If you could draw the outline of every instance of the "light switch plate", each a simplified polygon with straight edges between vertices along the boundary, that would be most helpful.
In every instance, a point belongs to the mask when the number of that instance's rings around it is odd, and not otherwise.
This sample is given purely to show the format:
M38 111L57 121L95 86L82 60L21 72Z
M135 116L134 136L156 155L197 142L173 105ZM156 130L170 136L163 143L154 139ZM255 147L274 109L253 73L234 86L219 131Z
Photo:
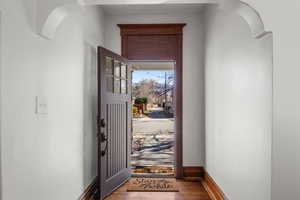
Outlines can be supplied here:
M41 114L45 115L48 114L48 105L45 97L37 96L36 99L36 114Z

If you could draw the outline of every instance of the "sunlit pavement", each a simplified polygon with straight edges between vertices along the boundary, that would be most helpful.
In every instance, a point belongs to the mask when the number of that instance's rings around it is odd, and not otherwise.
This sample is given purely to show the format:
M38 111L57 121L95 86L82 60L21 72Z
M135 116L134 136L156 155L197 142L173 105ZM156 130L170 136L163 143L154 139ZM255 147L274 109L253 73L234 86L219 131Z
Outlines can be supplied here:
M133 167L140 166L173 166L174 164L174 118L163 118L169 116L160 109L151 110L150 117L142 118L138 118L133 120L133 144L132 165Z

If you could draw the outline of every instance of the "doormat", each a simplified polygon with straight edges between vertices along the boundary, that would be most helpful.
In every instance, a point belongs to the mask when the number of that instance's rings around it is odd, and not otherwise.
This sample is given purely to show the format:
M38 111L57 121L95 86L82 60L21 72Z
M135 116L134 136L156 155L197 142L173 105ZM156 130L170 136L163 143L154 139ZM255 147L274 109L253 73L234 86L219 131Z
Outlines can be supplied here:
M177 189L176 179L174 178L134 178L130 179L127 189L128 192L173 192L179 192L178 187Z

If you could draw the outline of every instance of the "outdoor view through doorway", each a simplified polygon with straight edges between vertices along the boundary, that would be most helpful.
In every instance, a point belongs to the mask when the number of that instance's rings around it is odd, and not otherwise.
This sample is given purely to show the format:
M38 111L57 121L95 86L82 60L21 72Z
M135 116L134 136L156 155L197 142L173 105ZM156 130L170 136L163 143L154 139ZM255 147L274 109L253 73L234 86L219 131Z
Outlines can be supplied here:
M132 125L133 129L132 136L132 151L131 162L133 174L137 175L152 176L160 175L165 176L174 176L175 156L175 111L175 83L174 62L133 62L132 85Z

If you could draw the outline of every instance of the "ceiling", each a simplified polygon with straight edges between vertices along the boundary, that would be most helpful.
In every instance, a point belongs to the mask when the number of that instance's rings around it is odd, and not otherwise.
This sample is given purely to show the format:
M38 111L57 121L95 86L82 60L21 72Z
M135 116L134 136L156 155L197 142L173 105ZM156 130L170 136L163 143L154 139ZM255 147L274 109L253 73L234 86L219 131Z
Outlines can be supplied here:
M104 8L104 12L109 15L132 15L137 14L135 15L142 14L172 14L176 14L180 13L182 14L201 13L204 9L206 4L168 4L170 5L164 4L161 4L157 5L107 5L101 6Z

